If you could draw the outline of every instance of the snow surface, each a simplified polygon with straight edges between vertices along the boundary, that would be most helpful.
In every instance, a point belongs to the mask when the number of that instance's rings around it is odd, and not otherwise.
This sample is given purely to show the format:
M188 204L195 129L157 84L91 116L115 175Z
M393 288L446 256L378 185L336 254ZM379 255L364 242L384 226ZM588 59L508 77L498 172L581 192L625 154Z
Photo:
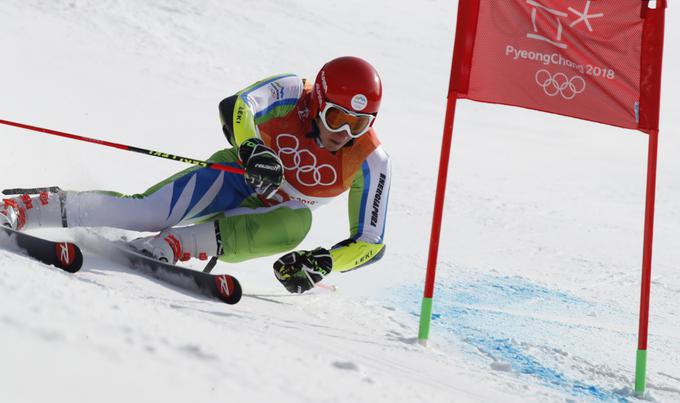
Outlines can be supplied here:
M416 340L457 2L441 0L412 2L346 0L341 2L260 0L244 2L217 0L3 0L0 4L0 118L202 159L225 145L218 122L217 102L245 85L272 74L291 71L311 78L326 60L349 53L369 59L382 74L385 99L376 128L395 164L387 235L388 254L378 264L347 274L333 274L324 282L338 289L319 288L303 296L289 296L273 277L270 258L215 269L239 276L247 296L236 306L228 306L186 294L135 273L107 259L87 254L85 269L73 276L0 249L0 402L253 401L302 402L631 401L636 344L647 145L645 134L514 108L459 102L430 343L424 349ZM680 10L671 1L666 39L649 348L648 401L680 401L680 249L678 242L680 191L680 45ZM180 164L0 126L2 187L56 185L76 190L99 189L135 193L181 169ZM301 247L328 246L346 237L345 199L316 212L314 228ZM54 230L37 234L58 238L83 238L78 231Z

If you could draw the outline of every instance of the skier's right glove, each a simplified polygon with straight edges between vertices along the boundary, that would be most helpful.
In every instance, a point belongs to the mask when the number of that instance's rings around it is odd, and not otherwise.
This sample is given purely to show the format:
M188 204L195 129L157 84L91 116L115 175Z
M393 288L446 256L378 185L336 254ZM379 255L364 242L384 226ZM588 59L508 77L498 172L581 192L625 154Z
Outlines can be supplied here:
M297 251L291 252L283 256L275 262L273 266L276 278L280 281L289 292L300 294L312 288L327 275L332 271L333 261L329 251L327 249L319 247L311 251Z
M239 148L239 157L243 162L246 171L245 178L246 182L259 194L266 198L270 198L274 195L281 185L283 180L284 168L280 159L276 153L270 148L264 145L263 141L257 138L252 138L243 142Z

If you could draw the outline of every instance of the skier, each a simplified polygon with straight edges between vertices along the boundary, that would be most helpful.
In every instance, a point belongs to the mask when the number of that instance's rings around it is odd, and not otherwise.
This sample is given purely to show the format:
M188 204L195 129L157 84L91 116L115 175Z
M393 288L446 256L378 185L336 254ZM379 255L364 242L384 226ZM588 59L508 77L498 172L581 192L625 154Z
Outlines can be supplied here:
M311 226L313 210L349 190L348 208L350 237L327 249L299 250L284 254L273 264L276 277L290 292L301 293L310 289L332 271L344 272L376 262L385 252L383 241L391 172L389 159L372 128L381 103L382 85L376 70L365 60L355 57L341 57L324 64L313 84L293 74L277 75L258 82L221 101L219 109L223 132L231 146L212 155L209 161L244 168L245 175L198 167L189 168L157 184L141 194L129 196L101 191L42 193L38 196L25 195L4 200L0 207L0 223L17 230L27 230L44 227L112 227L143 232L161 232L157 235L138 238L129 243L132 248L153 258L172 263L193 258L206 259L213 255L226 262L236 262L291 251L305 238Z

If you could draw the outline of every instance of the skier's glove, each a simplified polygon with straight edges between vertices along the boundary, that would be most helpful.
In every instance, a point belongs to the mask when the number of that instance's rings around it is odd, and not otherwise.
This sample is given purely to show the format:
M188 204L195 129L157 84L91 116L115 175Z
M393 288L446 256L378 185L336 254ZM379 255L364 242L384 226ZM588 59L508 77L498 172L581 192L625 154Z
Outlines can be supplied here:
M274 263L273 268L276 277L290 293L302 293L310 289L332 271L333 261L329 251L320 247L310 251L299 251L291 252L283 256Z
M284 169L281 161L277 154L270 148L265 145L260 139L252 138L243 142L239 148L239 156L245 167L245 180L257 193L267 198L271 198L276 192L282 184Z

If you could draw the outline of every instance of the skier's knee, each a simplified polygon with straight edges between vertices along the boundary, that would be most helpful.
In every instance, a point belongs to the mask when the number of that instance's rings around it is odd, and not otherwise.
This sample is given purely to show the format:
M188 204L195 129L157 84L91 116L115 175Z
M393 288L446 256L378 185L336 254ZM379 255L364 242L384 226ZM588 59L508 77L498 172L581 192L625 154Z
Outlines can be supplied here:
M312 215L311 210L305 206L300 206L296 208L291 208L290 214L294 216L289 219L293 224L293 230L288 231L287 234L289 238L287 244L287 248L281 251L286 251L295 248L303 241L311 229Z
M219 224L223 249L222 261L238 262L258 257L268 256L291 250L301 243L310 230L312 218L311 210L299 202L289 202L275 207L255 209L241 209L228 213L219 219Z

